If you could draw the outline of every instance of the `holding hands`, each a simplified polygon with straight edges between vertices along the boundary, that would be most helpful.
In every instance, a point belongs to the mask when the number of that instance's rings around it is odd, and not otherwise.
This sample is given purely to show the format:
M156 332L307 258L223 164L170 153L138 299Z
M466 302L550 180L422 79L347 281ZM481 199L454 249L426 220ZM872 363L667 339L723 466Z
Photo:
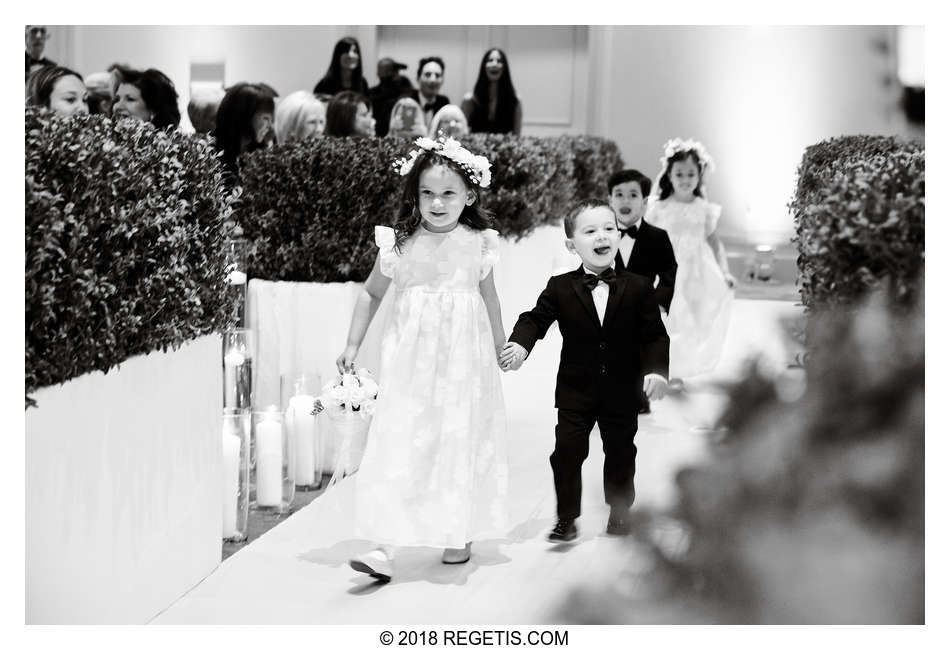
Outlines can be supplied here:
M503 346L498 358L498 362L499 366L503 371L518 370L522 365L528 354L526 349L518 343L512 342L508 342Z

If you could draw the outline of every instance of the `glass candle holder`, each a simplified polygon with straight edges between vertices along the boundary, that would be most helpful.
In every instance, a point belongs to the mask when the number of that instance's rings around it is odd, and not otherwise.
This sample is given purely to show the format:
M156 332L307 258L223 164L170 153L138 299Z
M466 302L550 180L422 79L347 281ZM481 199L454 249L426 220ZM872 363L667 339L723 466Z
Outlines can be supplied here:
M222 417L223 494L222 509L223 520L222 535L224 540L235 542L244 541L247 537L248 516L250 493L250 443L251 415L248 409L224 408Z
M255 411L252 416L253 451L251 461L251 501L254 508L282 513L287 512L292 504L295 492L294 481L294 451L291 439L284 424L283 414L275 404L264 411Z
M771 279L774 269L774 262L775 250L773 246L767 245L759 245L756 247L755 264L755 278L761 281L767 281Z
M243 328L226 330L223 335L223 405L227 408L250 409L253 402L252 379L252 367L254 352L254 330Z
M312 413L315 399L321 392L320 375L314 372L298 372L280 375L281 404L285 415L285 424L293 443L295 464L294 479L296 490L311 490L319 488L321 483L323 459L318 416Z
M228 295L232 318L239 328L246 325L245 312L247 293L247 241L242 238L235 238L228 241L226 256L226 270L228 282Z

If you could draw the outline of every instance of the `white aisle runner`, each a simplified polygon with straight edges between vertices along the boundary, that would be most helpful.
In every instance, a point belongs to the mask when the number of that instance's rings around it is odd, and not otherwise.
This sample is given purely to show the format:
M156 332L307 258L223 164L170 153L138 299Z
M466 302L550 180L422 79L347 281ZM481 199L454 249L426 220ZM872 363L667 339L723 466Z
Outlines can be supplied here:
M215 572L152 621L161 624L529 624L558 623L558 612L573 587L613 588L617 574L635 560L635 548L624 540L604 535L607 512L602 489L602 453L598 432L592 433L590 453L583 470L584 491L579 541L569 546L552 545L545 540L554 519L554 494L548 457L553 447L553 393L560 339L555 329L538 346L521 371L502 375L509 418L511 527L505 539L474 543L471 562L455 566L441 565L441 548L399 549L393 582L383 585L348 568L347 559L372 547L371 541L352 538L352 480L347 479L221 564ZM691 393L686 403L660 402L651 416L641 416L637 439L636 507L662 508L671 504L675 494L673 480L678 469L704 454L705 435L699 428L712 421L723 399L700 388ZM761 351L777 366L789 355L781 342L777 318L800 314L800 307L784 302L736 301L725 354L712 379L734 377L740 360L750 352Z

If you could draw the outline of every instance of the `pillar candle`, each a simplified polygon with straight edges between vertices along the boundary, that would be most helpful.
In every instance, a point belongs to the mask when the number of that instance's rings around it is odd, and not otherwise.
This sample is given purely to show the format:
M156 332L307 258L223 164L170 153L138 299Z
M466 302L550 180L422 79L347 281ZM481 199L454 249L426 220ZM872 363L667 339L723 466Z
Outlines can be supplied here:
M266 419L259 422L256 429L256 501L259 506L280 506L282 494L282 473L283 457L281 423L275 420Z
M315 397L308 395L297 395L289 399L288 421L291 425L294 444L295 485L308 486L314 484L314 417L311 413Z
M238 534L236 521L239 486L240 448L241 444L239 437L228 431L228 424L226 421L222 436L223 468L223 537L228 538Z
M246 361L244 355L236 349L232 349L224 356L224 371L225 407L238 407L237 369Z

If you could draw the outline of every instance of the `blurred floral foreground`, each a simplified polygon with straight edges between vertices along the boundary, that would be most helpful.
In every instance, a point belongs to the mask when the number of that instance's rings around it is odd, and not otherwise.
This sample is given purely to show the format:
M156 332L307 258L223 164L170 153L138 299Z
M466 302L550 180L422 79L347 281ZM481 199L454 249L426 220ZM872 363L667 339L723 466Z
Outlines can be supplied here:
M803 367L767 379L751 363L743 379L729 389L730 401L707 461L679 472L677 504L670 513L638 511L627 557L614 582L575 590L557 617L575 623L638 624L669 623L786 624L922 624L924 620L924 295L910 308L895 305L879 290L856 308L809 314L808 353Z

